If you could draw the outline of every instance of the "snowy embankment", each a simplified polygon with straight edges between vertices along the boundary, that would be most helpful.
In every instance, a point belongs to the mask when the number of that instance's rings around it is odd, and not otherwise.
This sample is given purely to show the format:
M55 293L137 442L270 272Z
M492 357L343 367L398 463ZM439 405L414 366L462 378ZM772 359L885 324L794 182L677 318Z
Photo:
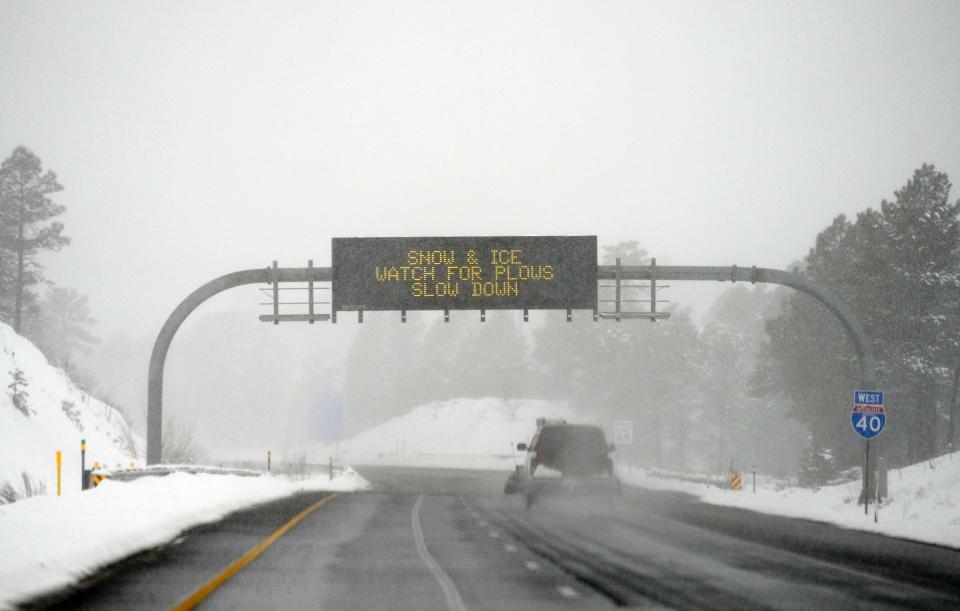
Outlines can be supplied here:
M351 469L347 469L331 481L326 477L296 481L281 477L174 473L163 477L146 477L129 482L116 482L108 480L92 491L67 493L62 497L36 497L0 507L0 608L6 608L70 585L108 565L138 552L170 542L185 530L198 525L214 522L235 511L304 491L330 490L339 491L365 489L370 485Z
M83 438L87 443L86 467L90 468L94 461L114 467L138 464L144 445L143 440L131 430L120 412L79 389L62 370L50 365L42 353L27 339L17 334L8 325L0 323L0 426L0 488L6 483L9 496L29 496L24 479L25 473L34 494L40 488L45 488L46 494L56 495L56 451L62 451L62 488L63 492L79 490L81 486L80 445ZM17 371L22 381L17 386L21 396L19 408L14 402L12 384Z
M403 415L392 419L340 443L338 460L349 464L514 470L515 461L513 443L529 441L536 428L536 419L542 417L576 419L566 405L543 400L507 400L487 398L483 399L459 399L432 403L418 407Z
M888 477L888 496L880 505L874 523L874 504L870 506L870 513L865 516L862 505L857 505L861 486L859 481L813 489L783 486L782 482L772 482L757 474L756 494L752 492L751 473L743 473L743 490L733 491L706 484L653 477L641 469L634 468L630 474L622 466L617 473L625 483L642 488L678 491L691 494L708 503L739 507L759 512L825 522L848 528L953 547L960 548L960 452L904 468L890 470Z
M86 468L97 462L110 469L138 466L144 445L142 439L131 431L121 412L80 390L63 371L52 366L33 344L0 322L0 430L0 608L5 608L72 584L105 566L141 551L169 542L188 528L218 520L235 511L307 490L354 490L369 487L365 480L348 468L331 482L325 477L314 480L293 481L282 477L175 473L164 477L150 476L126 482L108 480L95 489L81 492L80 440L87 440ZM56 451L62 451L62 497L57 497Z

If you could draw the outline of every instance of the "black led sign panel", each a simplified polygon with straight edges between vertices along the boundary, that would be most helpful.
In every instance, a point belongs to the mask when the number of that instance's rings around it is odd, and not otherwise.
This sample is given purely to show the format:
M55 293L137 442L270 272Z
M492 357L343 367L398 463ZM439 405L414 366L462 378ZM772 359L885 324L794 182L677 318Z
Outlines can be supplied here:
M597 236L520 236L512 237L335 238L332 242L333 292L333 311L370 310L521 309L594 309L597 305Z

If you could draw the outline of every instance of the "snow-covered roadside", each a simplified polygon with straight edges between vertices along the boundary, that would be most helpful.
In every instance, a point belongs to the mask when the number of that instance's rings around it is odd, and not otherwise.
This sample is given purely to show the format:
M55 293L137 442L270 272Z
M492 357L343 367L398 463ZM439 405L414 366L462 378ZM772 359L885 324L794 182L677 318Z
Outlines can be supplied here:
M752 492L751 473L743 473L743 491L732 491L705 484L653 477L643 470L635 468L629 474L624 467L617 471L623 482L636 487L684 492L698 497L706 503L739 507L759 512L825 522L852 529L875 532L891 536L960 548L960 452L900 469L890 469L888 480L888 497L880 506L876 523L872 504L868 515L864 515L863 507L857 505L861 484L854 482L812 489L783 486L782 482L769 482L758 474L756 494Z
M67 493L62 497L35 497L0 507L0 609L73 584L104 566L140 551L166 543L188 528L216 521L237 510L305 491L344 491L366 489L370 485L349 467L330 482L327 477L295 481L275 476L247 477L225 475L177 473L162 477L146 477L129 482L107 481L91 491Z

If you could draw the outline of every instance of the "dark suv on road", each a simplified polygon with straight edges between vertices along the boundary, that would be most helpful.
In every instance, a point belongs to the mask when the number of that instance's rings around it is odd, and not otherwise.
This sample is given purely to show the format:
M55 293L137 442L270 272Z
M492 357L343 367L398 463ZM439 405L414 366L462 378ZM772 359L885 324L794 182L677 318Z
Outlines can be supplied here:
M602 429L598 426L581 424L569 424L563 420L537 419L537 430L529 444L518 444L518 449L527 451L525 466L519 478L519 488L524 493L526 504L529 508L544 496L557 496L603 500L612 505L615 499L621 496L620 484L614 473L613 463L609 456L614 448L606 440Z

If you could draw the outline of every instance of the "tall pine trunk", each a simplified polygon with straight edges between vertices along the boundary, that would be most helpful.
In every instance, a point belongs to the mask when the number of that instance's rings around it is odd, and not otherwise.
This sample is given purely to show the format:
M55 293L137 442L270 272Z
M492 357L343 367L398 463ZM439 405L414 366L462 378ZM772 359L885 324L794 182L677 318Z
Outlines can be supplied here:
M957 441L956 437L958 413L958 401L960 393L960 362L959 360L955 368L952 392L949 407L949 422L947 442L947 447L948 451L955 451L957 448Z
M918 419L917 436L918 448L917 455L918 461L931 459L935 456L937 447L936 438L936 402L933 395L928 386L922 386L917 393L917 405Z
M15 332L19 334L21 331L22 307L24 284L24 226L21 222L18 229L17 254L17 277L15 291L16 291L15 298L14 327Z

